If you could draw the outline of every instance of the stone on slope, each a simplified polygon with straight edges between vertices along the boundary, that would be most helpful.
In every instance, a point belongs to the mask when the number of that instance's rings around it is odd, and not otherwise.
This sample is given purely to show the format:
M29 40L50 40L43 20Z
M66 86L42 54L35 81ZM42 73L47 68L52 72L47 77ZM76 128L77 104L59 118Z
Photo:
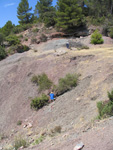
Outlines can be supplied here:
M84 146L85 145L81 142L82 143L77 144L74 148L73 150L81 150Z

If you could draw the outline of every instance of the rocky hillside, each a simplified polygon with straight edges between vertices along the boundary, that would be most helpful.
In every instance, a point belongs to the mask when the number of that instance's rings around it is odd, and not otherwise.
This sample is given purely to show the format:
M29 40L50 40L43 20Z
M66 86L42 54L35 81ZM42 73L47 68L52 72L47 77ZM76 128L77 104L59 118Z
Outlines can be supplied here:
M0 62L0 131L0 149L10 149L16 136L21 136L28 140L30 144L26 150L69 150L74 149L77 143L83 142L84 145L83 150L112 150L112 141L113 135L111 131L113 130L113 121L112 117L109 119L103 121L99 121L95 120L95 119L98 114L96 104L98 101L102 101L107 100L107 91L110 91L113 87L113 55L112 40L105 38L106 40L104 45L90 46L89 42L89 38L84 38L80 39L85 43L89 44L90 49L77 50L76 48L68 49L65 46L67 39L56 39L37 45L30 45L33 47L30 51L20 54L15 54L6 58L6 59ZM31 82L32 75L37 75L43 73L43 72L47 74L50 79L55 83L57 83L59 78L64 76L68 73L78 73L81 75L79 79L79 83L77 87L66 93L56 98L54 102L44 107L38 111L31 110L30 105L31 99L39 95L37 88L38 87ZM54 132L57 126L61 127L61 133ZM35 141L41 137L45 137L37 145ZM23 121L21 125L17 125L19 121ZM73 43L77 41L77 39L73 39Z

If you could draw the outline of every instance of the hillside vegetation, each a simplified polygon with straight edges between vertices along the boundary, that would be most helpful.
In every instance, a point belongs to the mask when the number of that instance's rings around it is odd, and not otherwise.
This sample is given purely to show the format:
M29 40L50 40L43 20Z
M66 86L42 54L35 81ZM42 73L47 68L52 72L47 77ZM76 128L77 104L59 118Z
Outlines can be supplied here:
M113 24L112 19L113 21L113 9L112 5L113 5L111 0L95 1L94 0L90 1L80 0L82 1L76 0L58 0L56 6L56 7L52 5L53 0L40 0L36 3L34 12L32 13L31 14L32 9L33 8L29 6L29 4L28 0L21 0L17 8L17 16L19 20L19 25L14 25L9 19L6 23L1 29L0 27L0 60L1 60L12 54L17 53L21 53L26 51L30 49L30 44L38 44L41 42L45 42L49 39L53 38L54 37L71 36L76 37L84 36L88 35L92 33L96 30L96 28L100 30L101 35L96 35L96 42L95 39L91 40L92 45L93 44L99 44L105 42L101 38L102 35L106 36L110 36L112 39L113 32L112 28ZM90 32L89 33L89 28L93 26L91 25L97 26ZM23 35L22 31L26 31L24 35ZM54 32L60 32L56 34ZM49 29L53 29L54 30L49 30ZM43 23L43 28L42 26Z

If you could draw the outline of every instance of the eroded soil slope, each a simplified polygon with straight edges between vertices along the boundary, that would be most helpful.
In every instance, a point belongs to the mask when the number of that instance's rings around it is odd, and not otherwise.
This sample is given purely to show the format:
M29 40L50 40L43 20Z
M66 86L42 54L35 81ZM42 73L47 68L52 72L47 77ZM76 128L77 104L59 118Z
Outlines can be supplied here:
M104 150L111 150L112 145L111 140L106 140L105 134L107 134L108 130L104 130L110 128L112 131L112 119L107 121L101 125L101 123L94 123L93 125L94 131L92 128L92 121L98 114L96 106L97 101L103 100L107 100L107 92L113 88L113 48L109 46L108 48L93 48L91 49L78 51L68 50L65 48L59 48L67 52L62 55L56 55L55 49L44 52L39 53L32 50L23 54L15 54L0 62L0 133L4 133L9 137L2 145L6 142L7 144L11 140L18 134L24 134L24 136L29 136L32 140L34 136L40 134L41 131L48 132L56 126L62 126L62 133L53 137L47 136L42 143L31 148L26 149L43 150L68 150L72 149L76 144L82 140L85 145L84 149L91 150L98 150L102 148ZM34 74L36 75L45 72L51 80L57 83L59 78L64 76L68 73L77 73L81 74L78 86L72 90L56 98L56 101L43 108L36 112L30 109L30 102L31 98L38 96L38 92L37 87L31 81L31 79ZM33 124L29 132L27 128L23 128L27 121ZM22 119L22 125L17 127L17 121ZM99 147L103 137L103 142L107 147L104 146L99 148ZM111 133L109 133L109 139L113 139ZM100 136L100 143L95 142L99 137ZM94 134L99 130L101 135ZM94 140L90 141L93 136ZM32 133L28 135L28 132ZM87 136L88 140L85 140Z

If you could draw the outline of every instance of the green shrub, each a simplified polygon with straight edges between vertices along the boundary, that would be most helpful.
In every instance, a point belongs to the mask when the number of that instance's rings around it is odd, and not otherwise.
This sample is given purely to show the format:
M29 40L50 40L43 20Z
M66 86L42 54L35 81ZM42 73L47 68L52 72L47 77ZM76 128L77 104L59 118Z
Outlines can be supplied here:
M17 125L21 125L22 123L21 119L20 121L19 119L17 122Z
M79 49L89 49L89 47L84 45L85 46L83 46Z
M33 145L41 143L44 139L46 137L42 136L41 136L37 139L36 139L34 143L33 144Z
M38 81L39 89L40 91L50 89L53 83L52 82L45 73L40 74L42 75L38 75Z
M24 31L32 27L32 24L23 24L25 25L21 25Z
M4 57L5 59L7 55L4 48L1 46L0 47L0 60L4 59Z
M12 33L16 34L24 31L23 27L20 25L15 26L12 30Z
M0 45L3 45L4 37L4 36L1 32L0 34Z
M77 86L78 79L78 75L76 74L67 74L64 78L60 78L58 84L54 89L55 92L57 96L62 94L72 89L72 88Z
M38 85L38 76L34 75L31 80L32 82Z
M22 53L29 50L29 47L25 45L20 45L22 44L18 45L17 44L16 52L21 53Z
M61 133L61 128L62 130L61 126L56 126L54 129L55 132L60 133Z
M108 117L113 115L113 102L112 101L108 101L106 102L98 102L97 105L98 110L99 114L98 118L101 119Z
M28 146L28 144L25 139L24 139L20 137L16 137L14 142L13 147L15 150L18 150L18 147L19 149L22 145L24 148Z
M38 28L34 28L32 31L32 32L36 33L40 30Z
M84 45L82 46L77 48L77 50L88 49L89 49L89 47Z
M0 133L0 143L3 139L7 138L6 134L5 136L4 133Z
M14 49L15 51L14 46L12 46L7 50L7 54L10 55L14 54L15 53Z
M21 34L17 37L22 38L23 38L23 35Z
M61 128L62 130L61 126L58 126L54 127L54 128L50 130L49 136L53 137L54 136L58 133L61 133Z
M6 41L9 42L9 45L15 45L20 44L20 41L16 35L8 35L10 36L6 37Z
M108 92L108 96L109 100L113 102L113 90L110 92Z
M111 28L110 29L110 33L109 33L111 38L113 38L113 27Z
M13 45L9 48L7 53L13 55L11 54L18 53L22 53L29 50L29 47L25 45L17 44L18 45Z
M30 24L26 24L22 25L18 25L16 26L12 29L12 33L16 34L24 31L32 27L32 25Z
M37 97L33 99L32 98L31 104L31 108L35 109L36 110L40 109L41 108L45 105L46 105L49 99L48 96L47 96L44 94L42 94L41 97Z
M28 41L28 38L25 38L25 41Z
M92 34L91 39L91 44L101 44L105 41L102 39L102 36L99 32L98 30L94 30L96 31Z
M53 83L52 82L45 73L41 73L43 74L36 76L35 74L32 78L31 81L39 86L39 91L43 91L51 88L51 87Z

